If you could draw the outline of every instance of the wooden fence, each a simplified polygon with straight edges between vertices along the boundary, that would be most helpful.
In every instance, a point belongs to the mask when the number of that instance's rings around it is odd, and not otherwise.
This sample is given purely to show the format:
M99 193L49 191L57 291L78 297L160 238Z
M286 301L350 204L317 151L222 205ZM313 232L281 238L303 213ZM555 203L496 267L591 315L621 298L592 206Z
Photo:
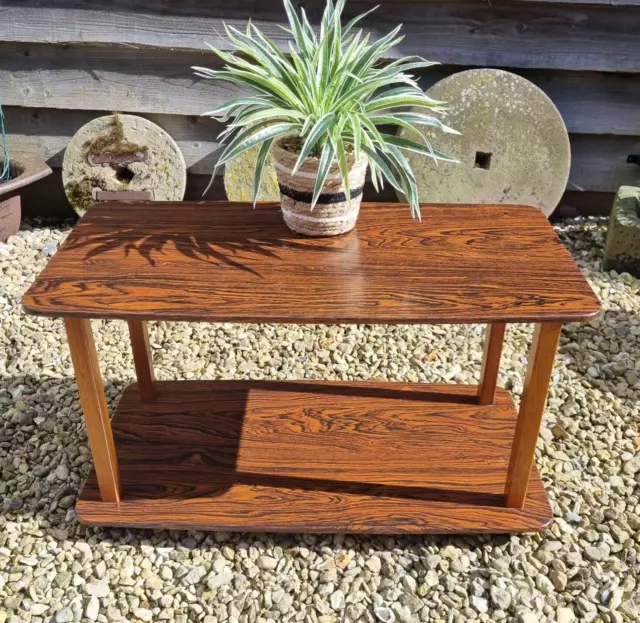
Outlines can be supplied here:
M132 112L148 117L171 133L181 147L189 168L188 197L199 197L216 157L219 123L197 116L228 98L235 89L194 77L190 65L214 66L216 57L206 50L205 41L224 48L223 21L242 26L249 17L284 48L287 35L277 26L285 20L280 0L110 0L0 0L0 99L5 110L10 149L39 151L54 169L59 170L66 145L77 129L90 119L110 111ZM640 0L585 0L581 5L568 1L523 0L515 1L347 0L347 17L381 4L362 24L376 36L403 22L406 37L398 49L399 54L418 54L444 64L422 75L425 87L444 76L472 66L500 67L519 73L541 87L557 105L571 134L572 168L565 202L590 211L607 212L612 194L620 184L636 182L640 177L640 168L627 162L629 155L640 154ZM65 202L58 173L27 194L24 208L31 214L59 213ZM318 0L302 2L313 21L318 21L324 3ZM220 199L222 191L218 183L211 196Z

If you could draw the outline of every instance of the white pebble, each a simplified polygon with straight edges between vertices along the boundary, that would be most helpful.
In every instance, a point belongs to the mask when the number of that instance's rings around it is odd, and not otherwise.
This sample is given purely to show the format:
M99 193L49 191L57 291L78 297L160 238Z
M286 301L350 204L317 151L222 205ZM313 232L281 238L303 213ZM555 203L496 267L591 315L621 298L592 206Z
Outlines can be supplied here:
M85 616L89 619L93 621L97 620L100 608L100 604L98 598L94 595L92 595L89 600L86 606L85 611Z
M395 614L390 608L386 607L377 607L374 609L374 613L377 619L383 623L394 623L395 619Z
M345 595L340 589L331 594L330 598L330 602L331 606L334 611L340 611L344 609L346 604L345 599Z

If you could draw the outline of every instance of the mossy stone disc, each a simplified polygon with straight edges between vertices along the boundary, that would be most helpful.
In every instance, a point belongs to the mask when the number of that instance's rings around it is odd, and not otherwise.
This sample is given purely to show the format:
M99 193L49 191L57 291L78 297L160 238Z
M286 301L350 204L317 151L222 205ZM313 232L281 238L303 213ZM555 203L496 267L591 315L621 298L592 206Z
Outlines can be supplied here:
M603 265L604 270L615 270L620 273L627 272L636 277L640 277L640 187L621 186L618 191L609 220L606 245L605 245Z
M224 185L227 198L232 201L253 202L255 168L260 147L254 147L243 152L226 164L224 174ZM276 202L280 200L279 189L273 161L273 157L270 153L263 169L262 180L258 200L262 202Z
M526 79L505 71L493 69L475 69L457 73L438 82L426 92L431 98L447 102L449 110L444 121L462 135L446 134L428 126L422 126L424 134L438 150L459 159L461 164L440 162L436 165L430 158L415 153L405 152L416 176L420 201L440 203L479 203L522 204L536 206L548 216L555 210L566 187L570 166L570 148L568 134L560 113L545 93ZM421 140L414 134L402 129L399 135Z
M72 138L64 154L62 173L65 192L73 208L81 215L93 203L92 192L95 188L107 191L150 191L152 199L158 201L182 201L186 188L186 167L183 155L172 137L163 129L145 118L126 114L115 114L96 118L81 127ZM96 157L114 161L97 164L93 161ZM135 154L141 161L128 161L127 155ZM124 157L123 163L117 160Z

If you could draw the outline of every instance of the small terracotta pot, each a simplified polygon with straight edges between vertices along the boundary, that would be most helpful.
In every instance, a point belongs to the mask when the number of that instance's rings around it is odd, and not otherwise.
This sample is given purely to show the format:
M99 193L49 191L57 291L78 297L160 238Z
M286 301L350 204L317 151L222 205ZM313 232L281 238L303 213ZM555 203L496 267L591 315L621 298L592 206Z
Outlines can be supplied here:
M273 148L274 163L280 191L282 212L286 224L292 231L309 236L334 236L348 232L355 226L360 207L368 164L366 160L355 162L353 155L349 155L349 165L350 205L346 198L344 182L337 163L332 165L318 201L312 210L311 205L319 163L319 158L308 158L294 176L290 174L298 159L298 155L283 148L281 143L277 142Z
M11 169L13 176L9 181L0 184L0 241L4 242L10 236L18 232L21 218L21 205L19 193L19 189L52 173L50 168L38 154L32 153L23 153L19 154L11 153L10 157ZM0 168L4 163L0 161Z

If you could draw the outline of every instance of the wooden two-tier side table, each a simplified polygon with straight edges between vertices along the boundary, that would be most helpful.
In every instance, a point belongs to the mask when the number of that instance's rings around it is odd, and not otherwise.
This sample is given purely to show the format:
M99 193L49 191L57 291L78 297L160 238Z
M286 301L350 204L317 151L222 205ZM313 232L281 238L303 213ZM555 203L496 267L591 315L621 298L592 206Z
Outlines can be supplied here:
M112 203L90 208L23 298L28 313L64 318L95 467L82 489L75 511L85 523L139 527L271 531L415 533L532 531L546 528L553 518L534 460L535 448L562 323L595 319L600 313L599 302L546 218L533 207L424 205L422 222L411 220L406 205L364 203L355 231L338 238L301 238L285 228L278 205L216 202L185 203ZM484 323L488 328L479 385L438 385L383 382L261 381L155 381L146 324L153 320L174 321L358 324ZM138 381L125 390L110 422L90 322L92 318L127 320ZM518 412L509 392L496 386L506 323L537 323Z

